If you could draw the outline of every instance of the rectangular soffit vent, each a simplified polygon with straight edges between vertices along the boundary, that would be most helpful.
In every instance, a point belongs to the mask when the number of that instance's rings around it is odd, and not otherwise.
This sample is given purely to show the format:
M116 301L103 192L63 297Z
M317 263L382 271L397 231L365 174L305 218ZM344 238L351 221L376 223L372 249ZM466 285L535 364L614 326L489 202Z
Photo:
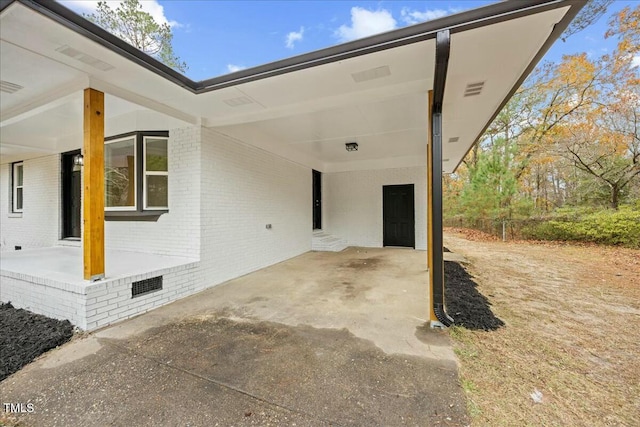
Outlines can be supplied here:
M381 78L391 75L389 66L383 66L375 68L355 73L352 73L352 77L355 82L358 83L366 81Z
M18 84L2 80L0 80L0 91L4 93L12 94L24 88L24 87Z
M454 143L459 141L459 137L452 137L448 139L448 143Z
M102 71L108 71L114 69L115 67L111 65L92 56L82 52L67 45L59 47L56 51L86 64Z
M232 107L236 107L240 106L254 103L254 101L248 97L244 96L240 97L228 99L223 100L223 102Z
M132 298L160 290L162 289L163 281L163 276L158 276L151 278L145 279L140 281L132 282Z
M464 94L464 97L475 96L480 94L482 90L485 83L486 82L478 82L474 83L471 83L466 86Z

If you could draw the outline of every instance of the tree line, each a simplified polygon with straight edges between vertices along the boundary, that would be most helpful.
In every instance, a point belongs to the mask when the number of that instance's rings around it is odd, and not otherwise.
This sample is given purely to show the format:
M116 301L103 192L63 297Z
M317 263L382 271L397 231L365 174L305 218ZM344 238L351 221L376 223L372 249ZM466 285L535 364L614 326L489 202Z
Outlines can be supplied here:
M557 63L547 62L538 67L491 124L479 142L467 155L456 172L444 179L445 217L458 219L467 225L482 220L503 222L534 217L545 217L570 210L593 213L604 209L640 211L640 63L640 6L627 7L610 17L605 37L615 40L615 50L597 57L586 53L566 55ZM598 15L592 14L568 29L569 36L596 19ZM595 12L602 14L609 2L591 2L600 9Z

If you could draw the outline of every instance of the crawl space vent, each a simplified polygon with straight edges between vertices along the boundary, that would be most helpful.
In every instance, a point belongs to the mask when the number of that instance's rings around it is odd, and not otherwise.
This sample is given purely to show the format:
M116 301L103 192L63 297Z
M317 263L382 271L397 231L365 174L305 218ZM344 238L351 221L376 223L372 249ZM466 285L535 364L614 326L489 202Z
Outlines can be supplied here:
M12 94L23 88L21 85L2 80L0 80L0 91L5 93Z
M482 90L485 83L486 82L479 82L475 83L471 83L466 86L464 94L464 97L475 96L480 94Z
M163 283L163 276L159 276L150 278L135 282L132 282L132 298L139 296L156 291L161 290Z

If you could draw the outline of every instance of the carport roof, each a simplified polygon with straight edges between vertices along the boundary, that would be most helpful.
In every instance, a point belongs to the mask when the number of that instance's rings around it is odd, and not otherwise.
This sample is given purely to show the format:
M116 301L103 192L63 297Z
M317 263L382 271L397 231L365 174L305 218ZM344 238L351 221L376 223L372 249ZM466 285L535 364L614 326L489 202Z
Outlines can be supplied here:
M452 172L527 75L585 3L571 0L535 0L507 1L199 82L187 78L55 2L40 0L2 1L0 18L2 95L0 99L0 151L4 163L79 148L82 140L81 90L89 86L106 93L106 133L110 135L132 130L174 127L190 123L214 128L219 132L313 168L327 172L360 169L425 165L428 123L428 92L434 88L436 34L444 29L450 32L450 49L443 102L443 171ZM358 141L359 152L346 153L344 143ZM16 85L20 89L8 94L5 82Z

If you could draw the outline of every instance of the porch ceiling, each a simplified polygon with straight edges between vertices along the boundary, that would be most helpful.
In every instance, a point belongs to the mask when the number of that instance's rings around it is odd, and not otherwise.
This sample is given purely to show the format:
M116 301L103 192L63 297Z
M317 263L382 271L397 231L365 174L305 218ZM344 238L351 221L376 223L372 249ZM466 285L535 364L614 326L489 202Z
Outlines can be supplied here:
M3 163L81 147L81 90L89 86L107 93L105 111L107 134L115 134L135 129L201 124L234 138L276 153L292 160L323 171L335 171L374 167L425 165L427 133L427 92L433 88L435 42L432 38L276 75L201 92L181 86L82 34L84 30L75 31L19 2L14 2L3 10L0 16L0 72L2 80L22 86L18 91L0 96L0 152ZM555 26L569 10L569 3L556 2L564 7L550 7L538 13L521 15L514 19L483 24L452 34L450 59L443 106L444 172L452 172L541 49ZM466 85L484 82L482 91L478 96L464 97ZM353 141L359 144L358 152L346 152L344 144Z

